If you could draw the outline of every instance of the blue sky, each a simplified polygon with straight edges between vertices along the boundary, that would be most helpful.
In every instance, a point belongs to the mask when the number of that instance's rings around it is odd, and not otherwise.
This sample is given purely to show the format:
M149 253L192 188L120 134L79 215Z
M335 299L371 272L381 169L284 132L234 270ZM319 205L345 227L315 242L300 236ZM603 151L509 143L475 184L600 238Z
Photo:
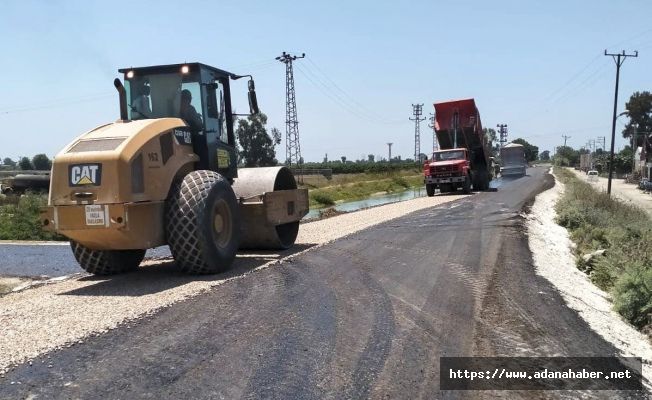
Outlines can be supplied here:
M621 71L619 113L633 91L650 89L652 38L651 1L410 1L245 1L144 1L136 2L46 1L4 1L0 15L0 36L4 70L0 103L0 157L15 157L43 152L53 155L78 134L117 118L118 104L112 81L120 67L199 61L237 73L255 75L260 108L269 116L269 126L285 131L285 69L273 59L283 51L307 54L307 58L295 63L295 80L302 153L306 160L317 161L324 157L357 159L368 154L387 156L386 142L394 142L392 153L411 158L413 151L412 103L424 103L424 114L433 113L432 102L474 96L486 128L508 123L510 138L522 137L546 151L563 142L562 133L571 136L567 144L577 147L599 136L610 136L615 65L602 51L640 50L639 58L627 59ZM246 84L237 81L233 87L235 108L246 110ZM432 149L432 135L425 122L421 124L423 153ZM619 134L627 118L619 118L616 147L626 144ZM285 143L277 148L278 159L285 159Z

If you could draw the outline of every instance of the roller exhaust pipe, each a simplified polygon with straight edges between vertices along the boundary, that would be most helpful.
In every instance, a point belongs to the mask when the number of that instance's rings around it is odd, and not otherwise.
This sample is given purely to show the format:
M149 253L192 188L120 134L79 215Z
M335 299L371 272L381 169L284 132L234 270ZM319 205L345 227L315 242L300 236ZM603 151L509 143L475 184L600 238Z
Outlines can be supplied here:
M118 77L114 81L114 85L117 90L119 94L120 115L120 119L125 122L128 121L127 101L126 96L126 91L122 83Z

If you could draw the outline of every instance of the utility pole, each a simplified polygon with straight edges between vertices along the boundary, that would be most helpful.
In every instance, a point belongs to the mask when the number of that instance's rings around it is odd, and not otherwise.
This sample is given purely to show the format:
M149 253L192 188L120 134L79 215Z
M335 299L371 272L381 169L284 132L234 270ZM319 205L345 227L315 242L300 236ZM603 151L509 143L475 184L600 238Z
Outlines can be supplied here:
M433 131L433 144L432 148L434 152L438 150L438 143L436 135L435 124L435 115L432 113L430 113L430 124L428 125Z
M619 74L621 65L622 65L627 57L638 57L638 51L635 51L634 54L627 54L624 50L620 53L615 54L609 53L608 54L606 49L603 55L612 57L617 67L616 75L613 116L612 123L611 148L610 153L609 172L607 193L610 197L613 171L614 152L615 136L615 132L617 113L618 90L619 84Z
M393 143L389 142L391 143L387 143L388 147L388 160L391 164L392 157L391 156L391 148L393 144Z
M604 136L597 138L597 143L602 145L600 147L604 152L606 145L606 137Z
M423 104L412 104L414 118L409 118L409 120L415 121L415 157L414 159L416 164L420 162L419 156L420 158L420 122L427 118L420 118L422 114L422 110Z
M302 161L301 154L296 104L295 89L293 73L293 61L306 57L304 52L301 56L294 56L287 53L283 52L281 56L274 58L278 61L286 65L286 159L289 166L296 166L296 168L301 168Z
M564 139L564 147L566 147L567 139L571 138L571 136L563 135L562 136Z
M499 138L500 148L504 147L507 142L507 124L498 124L497 127L499 130L500 137Z

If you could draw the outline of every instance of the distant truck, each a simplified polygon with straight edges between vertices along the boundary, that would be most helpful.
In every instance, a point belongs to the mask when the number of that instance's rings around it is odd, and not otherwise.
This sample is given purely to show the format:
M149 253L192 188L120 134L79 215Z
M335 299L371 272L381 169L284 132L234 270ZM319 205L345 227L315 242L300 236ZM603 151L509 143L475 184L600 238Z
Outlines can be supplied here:
M424 182L428 196L433 196L437 187L443 193L456 191L461 187L465 193L470 193L471 189L480 191L489 189L489 183L492 178L490 142L484 133L481 124L480 115L473 99L464 99L434 104L435 112L435 131L440 150L434 152L431 159L426 161L424 165Z
M526 173L527 163L524 146L516 143L509 143L500 149L501 166L500 171L501 176L505 177L512 176L525 176Z

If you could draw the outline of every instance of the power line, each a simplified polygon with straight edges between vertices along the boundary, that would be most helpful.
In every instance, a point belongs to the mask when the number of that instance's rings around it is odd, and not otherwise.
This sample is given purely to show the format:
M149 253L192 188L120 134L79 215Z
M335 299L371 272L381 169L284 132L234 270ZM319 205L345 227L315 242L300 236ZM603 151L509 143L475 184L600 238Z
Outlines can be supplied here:
M90 95L86 96L64 99L54 100L50 100L46 102L31 104L33 105L25 105L9 107L0 110L0 114L10 114L20 112L31 111L63 107L75 104L86 102L95 101L115 96L115 93L112 94L106 93L104 94Z
M603 54L599 53L587 64L582 68L575 74L565 83L545 98L544 101L545 102L555 97L555 96L569 85L598 60Z
M360 110L365 112L373 117L384 121L384 123L391 124L402 123L404 120L386 120L383 115L379 114L372 109L368 108L363 104L359 102L356 98L352 96L344 90L332 79L309 57L306 57L307 60L335 89L341 93L347 98L349 99L351 103L358 107Z
M563 94L552 102L553 103L561 104L565 101L579 94L593 85L608 71L608 63L602 63L592 72L583 80L577 85L574 86L574 89L570 90Z
M370 122L378 123L378 120L370 116L363 114L359 111L356 110L342 98L339 94L335 93L326 85L316 77L313 73L297 64L297 70L316 87L319 91L330 99L344 110L361 119Z
M628 57L638 57L638 51L635 51L634 54L627 54L624 50L620 53L608 53L606 49L603 55L612 57L616 65L616 76L614 100L614 104L612 126L612 131L610 155L609 170L607 193L610 197L613 171L615 133L617 114L617 106L618 96L619 80L620 68L624 62Z
M403 120L386 120L383 116L368 108L354 98L342 89L322 70L313 62L308 58L306 58L315 68L320 74L310 69L307 65L297 66L297 68L317 89L346 111L359 118L373 123L390 125L403 124Z

